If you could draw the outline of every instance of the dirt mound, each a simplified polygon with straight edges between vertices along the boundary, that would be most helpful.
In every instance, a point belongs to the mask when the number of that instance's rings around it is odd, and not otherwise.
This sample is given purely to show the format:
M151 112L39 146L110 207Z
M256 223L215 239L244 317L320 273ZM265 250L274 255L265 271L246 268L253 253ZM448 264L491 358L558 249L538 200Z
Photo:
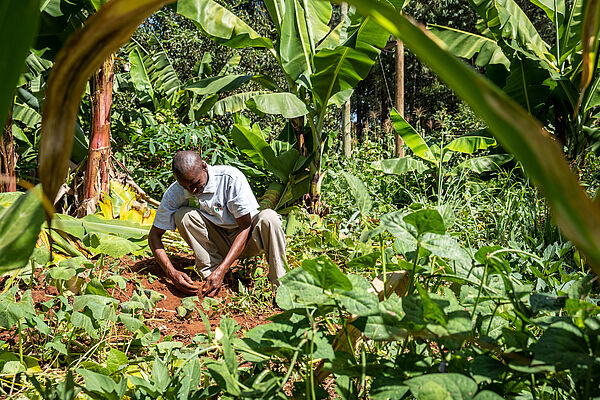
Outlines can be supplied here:
M154 258L133 259L126 255L116 263L104 262L104 271L99 271L104 278L118 272L114 269L121 270L118 274L125 279L126 285L124 290L117 287L108 291L121 302L130 301L135 291L151 290L162 295L162 299L156 305L153 311L145 314L145 323L150 328L158 328L164 336L169 336L174 340L189 343L195 335L206 332L206 327L199 313L194 311L182 318L177 314L177 307L182 305L182 299L190 296L177 289L165 275ZM213 300L203 303L201 292L198 293L198 306L207 316L210 322L211 330L220 325L221 318L231 317L246 330L267 322L267 318L275 313L271 302L262 301L245 312L238 304L239 290L241 285L251 291L255 282L248 275L247 271L252 271L258 266L262 265L262 260L255 260L244 261L245 267L234 267L226 276L223 286ZM35 274L37 284L32 287L32 297L37 309L41 310L41 303L50 300L59 294L57 288L45 282L45 271L39 269ZM169 257L175 267L190 274L193 280L199 282L204 280L193 271L194 261L193 257L186 254L179 254ZM14 338L0 337L5 340Z

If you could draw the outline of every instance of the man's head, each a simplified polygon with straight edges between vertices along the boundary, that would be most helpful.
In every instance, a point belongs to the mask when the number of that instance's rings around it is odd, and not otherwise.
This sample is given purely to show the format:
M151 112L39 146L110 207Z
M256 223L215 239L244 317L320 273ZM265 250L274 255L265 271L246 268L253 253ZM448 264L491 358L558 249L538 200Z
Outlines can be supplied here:
M185 151L179 151L175 156L172 164L173 174L180 185L191 193L196 194L202 193L208 181L207 164L202 160L201 156L196 152L187 150Z

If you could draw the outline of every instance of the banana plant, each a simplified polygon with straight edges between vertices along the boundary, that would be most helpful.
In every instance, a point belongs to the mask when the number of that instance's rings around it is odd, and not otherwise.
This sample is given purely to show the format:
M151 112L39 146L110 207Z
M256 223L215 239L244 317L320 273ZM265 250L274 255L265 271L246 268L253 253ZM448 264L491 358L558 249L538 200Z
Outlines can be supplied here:
M479 33L466 32L443 26L432 25L428 27L456 56L469 59L476 56L475 64L486 69L496 85L543 123L548 131L552 132L567 149L567 154L572 160L581 157L587 146L597 141L598 133L593 127L594 107L600 105L600 97L597 92L600 79L597 69L597 43L591 43L589 51L583 51L588 43L580 41L584 30L597 32L598 28L595 16L590 11L584 19L585 6L595 8L594 1L575 0L571 2L561 1L531 1L534 5L540 7L546 15L555 32L554 46L547 44L526 15L514 0L491 1L487 0L470 0L469 2L480 18Z
M410 157L377 161L372 163L372 167L385 173L400 175L412 171L420 173L433 169L437 175L438 188L438 204L441 200L442 190L443 165L451 159L452 152L456 152L470 155L480 151L497 145L496 140L490 137L473 134L464 135L445 143L443 133L441 143L430 146L423 138L394 108L391 113L391 119L397 132L418 159ZM499 158L492 158L492 166L507 161L512 158L501 154ZM470 164L463 164L469 167Z
M390 35L368 17L363 17L352 8L344 20L331 29L329 25L332 15L331 3L315 0L266 0L265 4L277 33L275 42L259 35L248 25L234 14L212 0L180 0L177 6L178 12L194 21L203 34L220 44L233 48L261 48L270 53L278 64L285 79L285 85L281 86L271 77L255 73L239 76L226 75L195 83L196 87L204 89L207 94L209 85L214 93L234 90L252 79L262 86L262 90L235 94L220 100L213 106L212 112L217 114L235 112L246 109L262 114L280 115L290 121L285 129L292 129L294 135L291 140L299 155L308 159L310 205L312 212L319 213L322 173L322 157L328 135L324 130L325 117L329 107L340 105L351 96L352 90L360 80L365 78ZM281 179L270 187L271 205L282 204L281 195L294 191L293 184L299 180L294 178L282 184ZM305 174L303 169L292 171L293 176ZM238 129L237 133L244 135L250 131L246 129Z

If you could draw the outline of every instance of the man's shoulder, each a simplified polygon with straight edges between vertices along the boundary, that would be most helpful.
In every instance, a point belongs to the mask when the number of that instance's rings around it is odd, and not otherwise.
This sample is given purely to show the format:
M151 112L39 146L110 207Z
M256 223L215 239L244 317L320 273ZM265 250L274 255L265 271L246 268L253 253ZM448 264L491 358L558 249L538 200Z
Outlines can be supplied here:
M224 178L230 178L235 180L240 179L246 179L245 175L237 168L232 166L224 165L213 165L212 168L212 173L217 176Z
M167 199L168 200L184 199L185 197L185 193L183 187L176 181L175 181L167 188L163 196L163 200Z

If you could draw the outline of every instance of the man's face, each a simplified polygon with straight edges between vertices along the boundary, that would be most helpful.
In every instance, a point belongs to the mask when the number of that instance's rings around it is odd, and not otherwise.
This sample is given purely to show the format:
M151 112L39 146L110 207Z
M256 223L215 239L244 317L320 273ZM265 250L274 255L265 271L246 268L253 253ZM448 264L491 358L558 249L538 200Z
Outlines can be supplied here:
M185 173L180 177L176 177L179 184L185 189L189 192L195 195L201 194L204 190L208 181L207 165L205 162L201 162L189 171Z

